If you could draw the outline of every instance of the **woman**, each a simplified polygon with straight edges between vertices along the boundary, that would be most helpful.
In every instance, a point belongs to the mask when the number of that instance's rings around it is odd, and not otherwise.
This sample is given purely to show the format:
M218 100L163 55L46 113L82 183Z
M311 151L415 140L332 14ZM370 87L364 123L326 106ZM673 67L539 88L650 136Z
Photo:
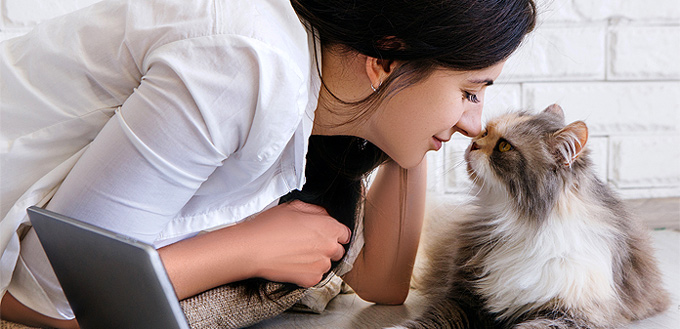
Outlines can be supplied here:
M355 262L343 279L365 300L396 305L405 300L422 221L425 186L425 152L439 149L456 131L471 137L479 133L484 90L500 73L504 62L535 24L535 7L532 0L362 1L259 0L255 1L111 0L44 23L25 36L1 43L2 73L2 183L0 285L2 316L15 321L59 327L78 326L25 215L27 206L36 205L156 244L180 300L225 283L256 277L308 287L318 283L334 262L343 258L352 230L331 217L322 207L299 201L278 204L281 196L304 185L305 156L310 136L352 136L368 141L388 157L366 196L363 235L365 243Z

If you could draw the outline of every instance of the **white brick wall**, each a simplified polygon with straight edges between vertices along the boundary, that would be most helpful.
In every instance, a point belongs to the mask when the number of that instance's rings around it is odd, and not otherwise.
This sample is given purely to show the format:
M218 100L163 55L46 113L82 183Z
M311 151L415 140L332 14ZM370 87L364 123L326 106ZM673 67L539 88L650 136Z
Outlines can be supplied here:
M636 188L655 187L670 188L680 186L680 168L678 161L680 157L680 139L661 135L648 135L643 138L633 135L628 136L611 136L609 143L610 153L609 157L610 165L610 181L619 188ZM668 156L675 159L674 166L666 160Z
M541 24L527 40L520 50L509 59L498 82L553 81L601 80L605 78L605 59L606 49L605 45L607 25L601 22L585 23L576 26L560 24L549 25Z
M588 82L559 82L529 83L523 84L523 106L532 109L542 109L547 105L554 103L560 104L565 111L566 119L570 121L583 120L587 123L591 134L596 135L625 134L636 133L640 134L660 132L676 133L680 132L680 81L630 81L622 82L600 81Z
M485 118L510 109L524 109L539 110L555 102L561 104L567 113L567 120L585 120L592 133L589 143L599 176L627 198L680 196L680 0L538 0L540 15L538 27L517 53L510 58L498 82L486 92ZM23 34L39 22L91 4L99 0L0 0L0 41ZM462 195L470 189L461 155L469 140L457 137L440 152L428 154L430 169L429 188L431 192Z
M658 23L663 23L667 22L677 24L678 17L680 17L680 6L677 0L654 0L650 1L642 0L537 0L539 5L539 9L542 13L542 19L547 22L563 22L578 23L595 21L624 20Z
M643 79L647 80L680 79L680 26L662 26L628 25L619 24L611 27L609 31L609 39L610 43L609 52L609 64L607 68L607 76L609 80L634 80Z

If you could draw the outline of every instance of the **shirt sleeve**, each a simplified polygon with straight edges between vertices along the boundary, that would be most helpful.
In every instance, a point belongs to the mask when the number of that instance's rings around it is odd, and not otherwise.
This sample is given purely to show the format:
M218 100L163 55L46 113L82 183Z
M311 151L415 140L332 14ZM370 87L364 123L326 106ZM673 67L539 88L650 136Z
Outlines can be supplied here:
M294 109L278 113L282 116L298 115L298 97L287 92L287 88L297 91L303 82L299 72L285 57L261 44L248 42L244 39L230 40L217 36L185 40L158 48L144 60L144 75L140 84L99 133L69 174L47 207L52 210L151 243L157 235L191 198L197 190L223 162L230 157L249 152L255 154L258 150L249 150L248 144L262 145L251 141L267 137L268 127L276 127L277 116L266 115L269 108ZM276 93L276 84L290 85L279 89L283 92ZM271 141L284 144L288 141Z

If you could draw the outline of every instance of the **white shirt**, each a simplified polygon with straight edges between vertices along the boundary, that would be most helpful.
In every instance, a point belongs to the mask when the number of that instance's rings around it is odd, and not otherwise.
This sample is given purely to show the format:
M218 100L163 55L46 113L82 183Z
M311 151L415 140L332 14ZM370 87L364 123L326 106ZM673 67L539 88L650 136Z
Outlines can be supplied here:
M0 169L0 297L7 289L24 304L44 314L59 318L73 317L32 230L28 232L27 206L38 205L161 246L205 231L237 223L275 203L279 197L304 184L304 162L320 85L313 42L287 0L108 0L39 25L30 34L0 43L1 102Z

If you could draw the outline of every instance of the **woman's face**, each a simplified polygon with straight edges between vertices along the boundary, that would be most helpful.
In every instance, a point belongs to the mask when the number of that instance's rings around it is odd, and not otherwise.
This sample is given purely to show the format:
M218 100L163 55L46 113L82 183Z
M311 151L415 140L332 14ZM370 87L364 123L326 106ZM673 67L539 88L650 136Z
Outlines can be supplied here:
M448 141L456 131L470 137L478 135L481 130L481 118L485 89L500 75L504 61L491 67L475 71L437 70L424 80L406 88L384 102L370 119L370 141L379 147L404 168L413 168L421 162L427 151L440 149L443 142Z

